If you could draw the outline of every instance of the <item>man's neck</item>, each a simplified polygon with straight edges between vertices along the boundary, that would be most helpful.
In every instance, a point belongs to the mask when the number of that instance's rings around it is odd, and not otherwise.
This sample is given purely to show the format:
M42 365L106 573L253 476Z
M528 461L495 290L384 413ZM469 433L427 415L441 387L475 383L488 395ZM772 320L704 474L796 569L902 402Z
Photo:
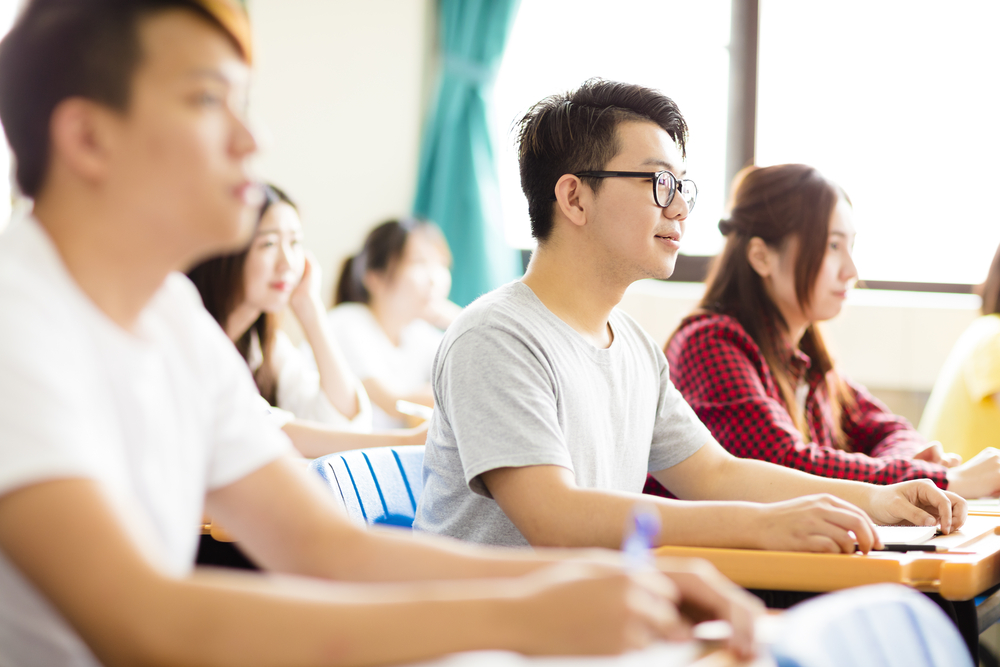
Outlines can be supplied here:
M611 311L621 301L628 284L600 270L600 262L580 255L579 249L574 250L550 241L541 245L535 250L522 282L527 285L547 308L597 348L601 349L609 347L614 337L608 323Z
M132 330L140 314L163 283L167 275L180 266L180 258L171 256L171 252L143 234L135 223L130 227L101 214L96 206L49 199L36 201L33 214L49 235L69 273L85 294L113 321L125 330Z

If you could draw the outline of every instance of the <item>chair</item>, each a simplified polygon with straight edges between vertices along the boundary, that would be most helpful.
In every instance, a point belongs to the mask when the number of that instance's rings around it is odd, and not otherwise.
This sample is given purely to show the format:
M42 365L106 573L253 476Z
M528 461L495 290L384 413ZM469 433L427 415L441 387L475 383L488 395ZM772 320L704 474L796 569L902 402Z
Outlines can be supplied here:
M330 454L314 460L310 465L324 480L335 494L341 497L349 516L354 520L371 525L380 524L411 528L415 517L416 506L422 490L422 471L424 446L405 446L364 449Z
M850 589L814 598L789 609L780 621L780 638L772 647L774 658L779 667L944 667L973 667L969 651L953 623L938 606L916 591L895 584L881 584Z

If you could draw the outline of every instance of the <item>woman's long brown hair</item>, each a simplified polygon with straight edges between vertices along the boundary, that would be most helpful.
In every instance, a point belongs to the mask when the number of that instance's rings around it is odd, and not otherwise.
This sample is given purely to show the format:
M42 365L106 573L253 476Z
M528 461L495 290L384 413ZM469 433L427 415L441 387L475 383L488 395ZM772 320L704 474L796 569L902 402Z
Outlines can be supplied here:
M981 313L984 315L988 315L1000 313L1000 248L999 246L992 261L986 281L979 287L979 291L982 298Z
M748 248L751 238L758 237L773 249L784 248L793 237L799 240L794 272L797 301L804 310L809 305L813 287L827 248L830 219L839 199L848 200L846 194L812 167L799 164L788 164L764 168L747 167L734 178L728 217L720 221L719 229L726 237L726 245L710 269L704 296L699 306L701 312L723 313L735 317L759 346L777 384L786 407L803 436L808 438L808 425L796 401L794 381L780 350L785 346L779 338L787 333L787 325L779 309L769 296L762 279L748 261ZM841 417L850 400L845 385L834 369L833 363L818 329L810 323L798 347L811 358L813 367L825 376L832 405L834 442L839 449L851 450L841 423Z
M198 289L206 309L224 330L229 316L244 299L244 265L252 243L252 238L250 244L238 252L214 257L204 261L188 271L188 276ZM275 336L279 326L278 314L264 312L235 343L237 350L248 363L253 332L257 335L262 354L262 364L254 373L254 378L260 394L272 405L277 405L277 375L272 362ZM277 203L286 203L297 210L297 205L279 188L270 184L264 186L264 201L259 211L257 222L258 226L269 208Z

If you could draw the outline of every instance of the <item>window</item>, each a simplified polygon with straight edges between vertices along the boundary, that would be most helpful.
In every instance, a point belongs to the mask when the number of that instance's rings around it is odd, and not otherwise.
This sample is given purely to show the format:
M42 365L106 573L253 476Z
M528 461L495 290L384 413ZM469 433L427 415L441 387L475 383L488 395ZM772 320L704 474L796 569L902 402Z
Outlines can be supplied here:
M724 182L729 58L730 0L675 1L597 0L523 0L513 28L495 86L495 127L502 205L508 242L514 247L533 248L525 200L521 192L512 125L531 105L552 94L577 88L586 79L597 76L657 88L676 101L690 126L687 172L699 185L699 201L689 220L683 251L689 254L714 254L722 244L716 225L727 189Z
M983 281L1000 238L1000 224L992 198L1000 179L1000 116L996 106L1000 61L996 55L996 26L1000 24L1000 5L990 0L972 0L944 4L922 0L841 0L836 3L806 3L795 0L762 0L760 21L757 132L757 163L805 162L817 167L844 187L853 201L857 228L856 259L862 279L941 283L977 283Z

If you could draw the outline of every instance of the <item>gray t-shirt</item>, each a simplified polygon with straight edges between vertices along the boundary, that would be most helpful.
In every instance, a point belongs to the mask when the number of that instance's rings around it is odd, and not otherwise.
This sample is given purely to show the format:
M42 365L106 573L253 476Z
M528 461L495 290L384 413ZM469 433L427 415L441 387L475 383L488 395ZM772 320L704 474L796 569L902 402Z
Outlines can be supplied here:
M432 378L436 407L428 435L423 473L424 488L417 509L414 528L485 544L522 546L528 543L490 496L479 475L501 467L557 465L571 470L579 487L640 493L648 471L668 469L684 460L713 438L670 381L666 359L658 346L629 316L615 309L609 319L614 338L609 349L597 349L545 307L526 285L515 281L475 301L449 328L435 359Z

